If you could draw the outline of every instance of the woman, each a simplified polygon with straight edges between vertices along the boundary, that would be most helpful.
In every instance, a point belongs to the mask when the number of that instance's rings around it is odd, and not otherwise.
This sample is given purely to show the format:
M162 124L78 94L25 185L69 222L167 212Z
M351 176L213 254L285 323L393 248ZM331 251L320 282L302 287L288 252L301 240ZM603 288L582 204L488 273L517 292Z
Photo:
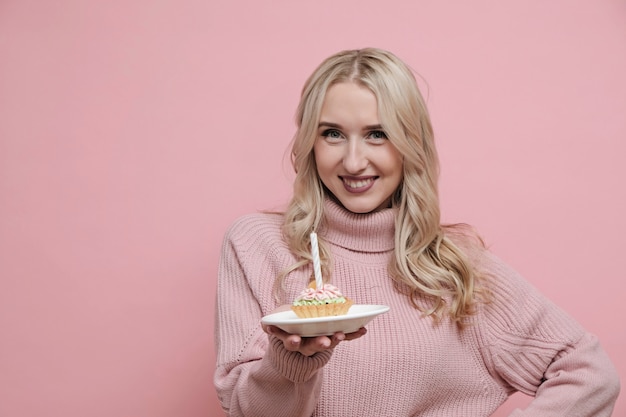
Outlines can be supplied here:
M610 416L619 388L617 373L596 339L540 294L509 267L487 251L466 227L441 225L437 188L438 162L429 115L411 70L391 53L376 48L341 52L325 60L305 83L297 113L297 130L291 152L296 175L293 197L284 214L252 214L235 221L225 236L219 272L215 336L218 355L215 383L224 410L231 416L488 416L516 390L535 397L526 410L515 410L513 416ZM286 333L275 326L260 326L261 318L294 299L312 278L309 234L315 229L319 236L323 275L358 304L385 304L391 311L372 320L367 330L308 338Z

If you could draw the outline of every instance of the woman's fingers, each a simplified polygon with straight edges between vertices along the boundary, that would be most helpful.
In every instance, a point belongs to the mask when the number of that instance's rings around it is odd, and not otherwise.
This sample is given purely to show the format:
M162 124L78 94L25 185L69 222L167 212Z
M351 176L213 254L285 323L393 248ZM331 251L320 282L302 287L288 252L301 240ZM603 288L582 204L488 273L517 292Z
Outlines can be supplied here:
M359 338L363 336L367 333L367 329L365 327L361 327L360 329L355 332L349 333L345 335L345 340L349 341L350 340L354 340Z
M296 351L306 356L311 356L316 353L336 347L340 342L354 340L363 336L367 332L365 328L361 328L355 332L346 334L342 332L337 332L330 336L302 337L298 335L288 333L273 325L264 326L264 330L268 333L278 338L282 341L285 348L290 351Z

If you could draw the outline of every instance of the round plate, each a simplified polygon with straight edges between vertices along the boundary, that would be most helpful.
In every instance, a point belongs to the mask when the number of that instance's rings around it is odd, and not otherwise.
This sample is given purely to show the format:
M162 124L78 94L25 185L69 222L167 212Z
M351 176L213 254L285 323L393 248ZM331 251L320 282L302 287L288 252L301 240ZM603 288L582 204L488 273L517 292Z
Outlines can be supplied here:
M346 315L312 318L298 318L296 314L291 310L274 313L263 317L261 323L268 325L274 325L287 332L293 334L297 334L304 337L310 337L324 335L330 335L336 332L341 331L347 333L355 332L369 322L378 315L389 311L390 307L385 305L374 305L352 305Z

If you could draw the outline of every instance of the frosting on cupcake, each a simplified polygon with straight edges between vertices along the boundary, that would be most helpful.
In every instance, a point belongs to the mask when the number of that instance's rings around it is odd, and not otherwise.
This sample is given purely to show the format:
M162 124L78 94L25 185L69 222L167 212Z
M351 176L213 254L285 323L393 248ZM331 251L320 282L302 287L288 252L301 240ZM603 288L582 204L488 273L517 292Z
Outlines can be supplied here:
M309 287L303 290L293 302L293 306L314 305L335 304L346 303L346 299L338 288L331 284L324 284L321 289L313 288Z

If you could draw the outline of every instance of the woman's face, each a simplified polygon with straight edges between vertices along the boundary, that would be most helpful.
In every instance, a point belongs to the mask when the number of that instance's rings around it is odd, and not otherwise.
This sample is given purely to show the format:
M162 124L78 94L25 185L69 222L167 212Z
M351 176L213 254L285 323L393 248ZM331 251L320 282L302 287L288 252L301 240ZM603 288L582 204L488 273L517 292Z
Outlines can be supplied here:
M346 209L356 213L366 213L379 210L390 206L392 196L401 182L403 173L403 158L396 148L391 144L381 126L378 116L377 99L371 90L355 83L346 82L333 85L328 89L322 106L317 138L314 145L314 154L319 176L326 187Z

